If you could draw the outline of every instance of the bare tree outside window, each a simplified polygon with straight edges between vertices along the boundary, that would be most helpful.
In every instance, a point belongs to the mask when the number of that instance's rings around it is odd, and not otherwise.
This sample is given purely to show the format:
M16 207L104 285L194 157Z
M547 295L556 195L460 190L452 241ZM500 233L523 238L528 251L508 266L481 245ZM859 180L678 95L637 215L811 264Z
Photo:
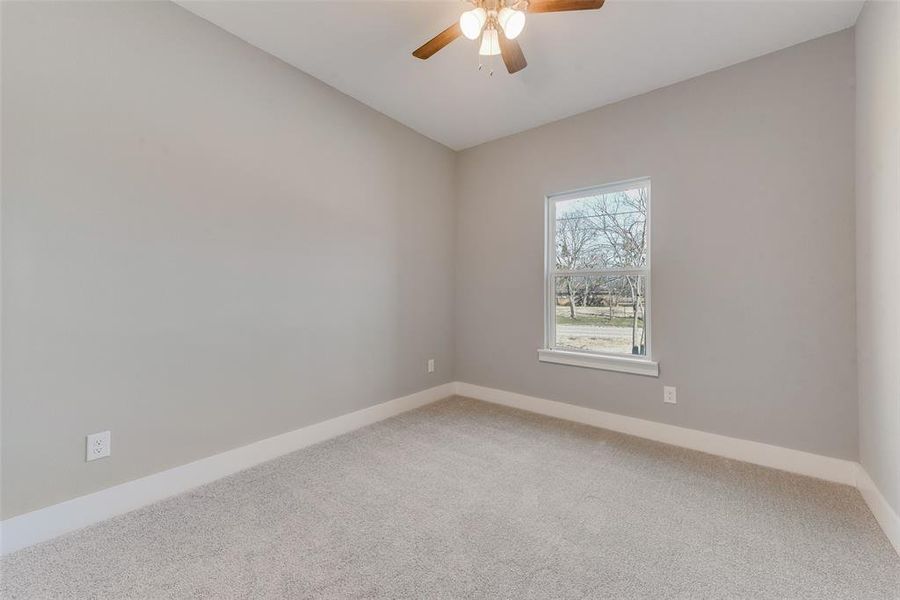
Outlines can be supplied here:
M613 354L647 355L647 289L649 281L648 220L650 193L649 181L642 180L631 184L611 186L550 199L554 245L550 286L555 317L552 327L552 346L556 348Z

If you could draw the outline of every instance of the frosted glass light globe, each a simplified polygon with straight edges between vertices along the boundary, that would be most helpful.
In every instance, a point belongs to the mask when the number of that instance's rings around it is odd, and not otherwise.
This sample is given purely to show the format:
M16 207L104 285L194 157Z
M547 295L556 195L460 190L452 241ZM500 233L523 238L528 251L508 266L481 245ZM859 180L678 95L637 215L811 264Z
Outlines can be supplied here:
M463 13L459 20L460 27L464 36L471 40L475 39L480 35L487 18L486 12L484 8L479 7Z
M511 40L516 38L523 31L525 24L525 13L521 11L512 9L505 7L498 13L498 20L503 30L506 37Z
M490 28L492 29L485 30L482 36L482 40L479 52L480 55L485 56L492 56L500 54L498 33L496 29Z

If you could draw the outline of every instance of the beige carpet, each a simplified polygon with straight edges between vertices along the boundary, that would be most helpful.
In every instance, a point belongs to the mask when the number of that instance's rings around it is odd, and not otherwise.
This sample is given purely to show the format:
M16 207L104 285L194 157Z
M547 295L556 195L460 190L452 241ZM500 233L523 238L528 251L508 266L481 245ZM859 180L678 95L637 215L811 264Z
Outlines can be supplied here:
M128 599L133 598L438 598L783 599L900 599L900 562L855 489L465 399L450 399L264 464L189 493L2 559L2 598Z

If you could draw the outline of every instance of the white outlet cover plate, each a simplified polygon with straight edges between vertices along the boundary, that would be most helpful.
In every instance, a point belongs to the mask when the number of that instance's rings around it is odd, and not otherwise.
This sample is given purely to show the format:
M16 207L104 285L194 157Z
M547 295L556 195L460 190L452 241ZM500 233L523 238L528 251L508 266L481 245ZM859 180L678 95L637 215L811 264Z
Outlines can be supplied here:
M435 370L435 360L430 358L427 362L427 372L432 374Z
M100 433L89 434L86 439L86 460L89 461L95 460L109 456L111 453L111 435L110 431L98 432Z
M676 388L671 386L664 386L664 402L667 403L676 404L677 402L676 392Z

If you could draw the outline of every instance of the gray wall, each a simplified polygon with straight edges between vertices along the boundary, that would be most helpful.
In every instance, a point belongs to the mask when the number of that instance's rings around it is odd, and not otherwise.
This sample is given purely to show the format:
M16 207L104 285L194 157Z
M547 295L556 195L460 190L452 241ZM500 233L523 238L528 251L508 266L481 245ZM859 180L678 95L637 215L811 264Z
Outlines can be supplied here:
M855 367L853 36L849 30L462 152L458 167L456 315L456 374L458 380L747 439L849 459L857 458L857 398ZM542 345L544 194L643 176L652 177L653 347L661 368L659 379L538 362L536 352ZM663 405L662 385L678 386L678 405Z
M2 4L3 152L2 518L9 517L454 379L843 458L857 458L853 168L853 37L849 30L456 155L169 3ZM542 344L544 194L640 176L653 177L653 334L660 379L538 363L535 352ZM897 432L880 422L897 405L875 399L897 397L883 365L898 358L881 330L861 316L860 343L874 341L859 388L874 400L860 408L863 458L873 477L891 487ZM878 257L897 256L887 235L893 192L873 187L860 207L861 227L879 228ZM884 102L874 82L887 64L875 58L876 42L861 42L862 101ZM860 316L880 301L874 290L890 267L878 260L860 266ZM84 463L84 434L105 429L113 431L113 457ZM888 154L879 127L862 119L862 150ZM679 405L662 404L662 385L678 385ZM866 8L872 41L882 31ZM437 358L437 374L424 373L428 357Z
M894 510L900 514L900 341L900 214L900 4L893 2L869 2L864 7L856 27L856 63L857 83L856 110L857 160L856 164L857 224L857 308L859 371L859 415L860 461Z
M451 380L454 154L170 3L2 3L3 224L2 517L8 517ZM84 462L84 434L111 429L113 456L90 463ZM426 358L437 359L437 374L425 375Z

